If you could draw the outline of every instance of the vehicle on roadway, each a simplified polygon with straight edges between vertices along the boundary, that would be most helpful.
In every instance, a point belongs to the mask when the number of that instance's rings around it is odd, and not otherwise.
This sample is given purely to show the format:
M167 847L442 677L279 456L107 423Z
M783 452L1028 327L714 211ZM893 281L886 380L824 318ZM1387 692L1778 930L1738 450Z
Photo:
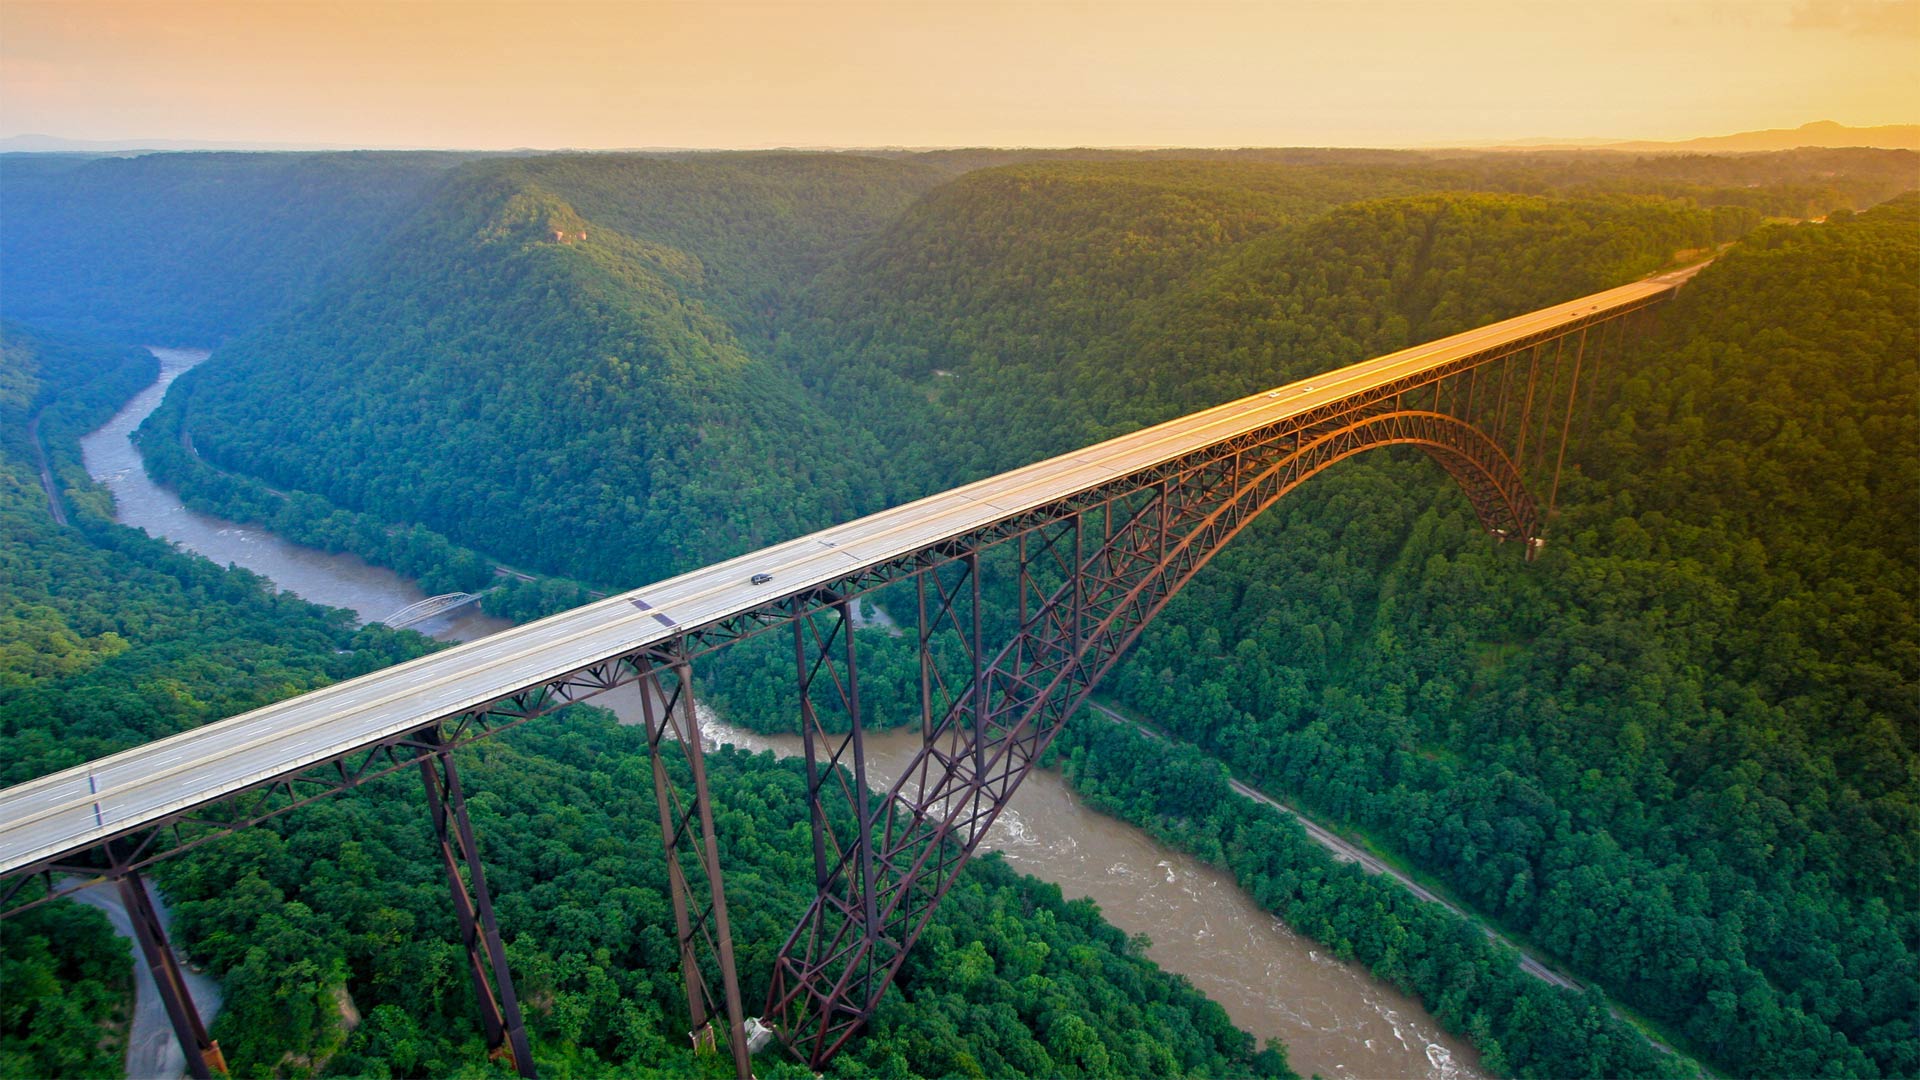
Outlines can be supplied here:
M756 585L764 585L772 580L771 575L763 572L752 575L750 579L750 583Z

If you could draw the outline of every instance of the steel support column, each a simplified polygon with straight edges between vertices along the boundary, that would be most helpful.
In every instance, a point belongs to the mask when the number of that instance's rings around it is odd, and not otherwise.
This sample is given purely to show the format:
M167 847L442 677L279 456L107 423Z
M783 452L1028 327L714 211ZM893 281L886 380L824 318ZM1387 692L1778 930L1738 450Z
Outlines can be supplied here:
M750 1080L752 1073L712 807L689 664L677 654L665 656L641 678L640 689L665 856L694 1045L712 1046L716 1041L712 1026L716 1005L703 964L703 954L719 969L729 1048L739 1080ZM665 756L668 741L680 745L693 781L692 805L685 805L670 775ZM697 898L682 855L689 855L706 883L704 904ZM673 679L670 688L661 676L663 666Z
M1524 472L1524 465L1528 433L1531 426L1533 403L1541 356L1542 344L1535 344L1528 352L1528 373L1517 437L1517 443L1511 455L1516 466Z
M873 855L874 823L886 804L869 790L864 751L863 723L859 705L857 655L851 618L844 598L830 594L812 598L826 605L799 613L792 623L809 808L813 827L816 898L812 911L793 931L776 961L766 1013L779 1022L782 1035L792 1044L798 1031L812 1032L837 1047L866 1021L865 1009L846 1006L849 986L865 986L891 956L875 957L876 947L882 945ZM829 691L845 713L849 729L843 734L829 732L814 696ZM930 637L923 623L922 641Z
M1583 328L1575 352L1565 411L1562 419L1560 438L1548 495L1546 512L1543 518L1542 533L1553 517L1557 507L1557 493L1563 468L1568 440L1572 425L1583 362L1585 357L1586 333Z
M1058 727L1061 714L1035 724L1022 708L1063 676L1085 682L1078 656L1085 645L1061 629L1072 626L1078 584L1070 577L988 666L977 649L972 659L979 674L967 692L954 701L886 804L896 811L868 826L884 825L876 876L861 875L859 897L845 896L857 854L872 860L872 850L846 851L826 875L833 887L823 891L778 958L769 1012L779 1016L788 1042L818 1069L851 1038L869 1016L935 906ZM1088 562L1102 567L1100 596L1110 601L1126 591L1125 580L1162 561L1167 534L1177 516L1162 505L1170 488L1155 487ZM1062 555L1069 537L1080 537L1077 525L1054 536L1045 547ZM1096 601L1088 619L1110 624L1111 612ZM969 559L975 589L978 582L978 565ZM917 781L910 795L905 781Z
M459 925L489 1050L493 1056L510 1055L520 1076L530 1078L537 1075L483 869L456 768L436 726L418 733L423 750L419 759L431 819ZM460 870L463 863L468 871L464 878Z
M188 1074L198 1080L208 1080L215 1072L226 1074L227 1066L218 1043L210 1038L191 996L144 880L137 871L126 870L116 874L115 883L177 1040L184 1053Z

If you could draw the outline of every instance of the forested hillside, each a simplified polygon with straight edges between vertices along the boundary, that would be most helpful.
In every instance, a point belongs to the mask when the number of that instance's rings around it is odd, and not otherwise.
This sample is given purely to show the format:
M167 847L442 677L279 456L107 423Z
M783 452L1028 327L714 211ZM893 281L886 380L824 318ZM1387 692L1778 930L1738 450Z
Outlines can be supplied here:
M1272 216L1242 227L1246 243L1228 244L1221 217L1201 218L1132 276L1123 257L1106 250L1075 259L1072 242L1090 230L984 227L977 213L944 224L955 237L1002 236L1002 250L901 265L893 256L918 249L924 237L890 244L863 270L866 298L822 335L828 343L813 361L834 412L859 417L902 449L904 471L935 489L1069 450L1309 374L1632 279L1668 264L1679 251L1705 252L1716 237L1711 213L1664 200L1620 198L1602 201L1454 194L1354 202L1286 229L1283 205L1264 204ZM1035 281L1050 283L1030 308L1015 303L1016 291ZM1316 192L1321 199L1339 198L1354 181L1344 177ZM1055 252L1022 237L1060 238L1066 251ZM1136 219L1170 227L1174 215L1161 210ZM925 297L938 298L939 309L913 316ZM1046 269L1043 258L1090 269ZM960 184L1008 179L981 173Z
M1911 151L1864 148L1828 149L1811 147L1773 153L1655 154L1549 150L1524 153L1465 153L1443 156L1447 166L1512 192L1537 194L1553 191L1584 195L1632 193L1684 199L1701 205L1744 209L1779 218L1816 218L1835 208L1872 206L1913 188L1920 156Z
M1746 231L1768 210L1837 205L1886 188L1901 162L1872 157L1813 192L1800 179L1816 166L1781 155L1733 165L1711 158L1642 178L1620 161L1580 171L1545 159L1442 161L1417 156L1308 152L1308 161L1178 160L1161 155L977 169L943 185L939 163L839 155L566 155L471 163L324 298L236 343L187 378L153 425L183 431L212 463L403 526L418 522L485 554L609 587L628 586L1161 418L1258 373L1171 368L1152 390L1105 376L1155 348L1156 329L1232 290L1210 274L1237 258L1292 258L1280 235L1354 199L1461 187L1574 192L1652 187L1660 197L1585 196L1554 256L1617 224L1631 237L1607 241L1606 270L1581 277L1543 255L1541 265L1572 291L1660 264L1653 248L1703 247ZM943 168L970 168L993 157L959 155ZM1554 227L1537 207L1532 237L1542 238Z
M1246 326L1249 318L1286 322L1304 313L1271 308L1265 299L1298 275L1330 277L1316 298L1303 291L1299 304L1349 304L1301 318L1292 349L1325 349L1324 367L1361 359L1382 342L1416 340L1560 299L1648 272L1684 249L1705 250L1754 228L1765 215L1817 216L1832 208L1870 205L1911 187L1920 156L1898 151L1824 151L1736 157L1637 158L1538 154L1452 157L1366 151L1220 151L1200 158L1087 152L1074 161L1032 161L971 172L931 193L823 280L780 353L835 415L857 418L893 456L897 500L991 473L1272 385L1287 368L1271 355L1285 329ZM1337 215L1338 221L1311 222L1337 206L1438 190L1453 196ZM1377 268L1346 265L1349 256L1398 261L1372 294L1345 294L1346 283ZM926 156L952 168L1027 157L968 151ZM1457 192L1528 196L1460 204ZM1379 250L1375 230L1394 229L1398 250ZM1453 288L1448 307L1429 313L1445 278Z
M0 545L0 785L12 784L340 677L386 665L411 654L392 637L353 638L341 614L273 596L249 573L222 570L104 521L105 494L86 485L74 440L152 379L153 358L143 351L62 341L0 323ZM128 944L113 936L104 913L61 903L8 919L0 968L0 1073L19 1077L120 1075L132 992ZM34 417L66 490L76 528L53 524L25 432Z
M178 910L173 940L223 981L226 1005L212 1029L236 1075L454 1075L488 1068L454 918L417 780L408 771L163 863L158 877ZM11 439L0 450L0 609L7 627L0 656L0 785L9 784L417 655L433 643L410 632L352 628L350 615L273 592L261 578L187 555L105 520L106 499L74 466L63 470L77 525L53 525L32 468ZM582 708L461 753L459 759L542 1074L700 1076L724 1065L690 1051L643 731ZM1011 871L995 858L967 870L870 1030L832 1075L1199 1075L1291 1077L1282 1051L1262 1050L1184 980L1160 971L1090 905ZM30 1077L120 1074L128 1009L128 948L97 911L61 901L8 920L0 967L0 1075ZM812 896L802 763L729 751L709 757L748 998L763 1000L771 955ZM78 461L71 441L144 383L144 352L63 343L8 326L0 336L0 421L11 436L37 413L60 462ZM759 1062L760 1076L809 1075L774 1052Z
M1584 466L1537 565L1484 542L1466 506L1423 461L1356 461L1297 493L1242 538L1152 626L1115 686L1123 699L1260 783L1369 832L1695 1045L1710 1060L1739 1075L1906 1075L1920 1065L1917 882L1920 878L1920 649L1916 649L1916 353L1920 304L1920 209L1912 196L1852 219L1761 231L1704 272L1662 316L1662 331L1602 368L1604 413L1574 455Z
M881 229L939 181L938 173L926 166L848 155L767 153L703 155L663 158L626 155L551 155L514 163L508 171L515 180L552 192L575 208L582 218L634 238L686 254L689 273L675 282L726 318L741 337L755 341L773 336L790 318L789 306L810 281L852 246Z
M874 153L923 164L948 177L983 169L1048 162L1206 162L1292 166L1360 166L1400 171L1424 169L1452 176L1449 186L1534 194L1556 191L1575 193L1630 192L1692 199L1704 203L1748 207L1768 215L1814 218L1837 206L1871 206L1912 188L1919 156L1910 150L1808 147L1765 153L1663 153L1580 150L1488 151L1456 150L1429 151L1299 147L1277 148L1126 150L1098 149L1006 149L984 148Z
M422 522L467 545L528 566L627 587L857 513L878 501L880 455L858 434L831 420L787 371L741 341L741 331L773 313L809 268L904 202L924 170L838 156L809 159L790 169L775 157L708 167L641 158L502 162L470 167L386 246L374 267L297 315L236 343L182 381L168 408L188 410L194 446L216 463L398 522ZM587 218L575 204L616 208L637 191L658 193L666 208Z
M837 416L850 417L876 434L892 459L899 500L1090 441L1061 422L1081 411L1074 396L1126 347L1120 342L1141 307L1237 245L1359 198L1444 187L1448 178L1425 171L1345 166L1281 167L1204 161L1027 164L971 173L931 193L819 283L780 353ZM973 403L992 403L985 416Z
M440 177L463 158L453 154L356 152L316 154L163 154L95 159L76 164L34 155L0 155L0 191L6 206L0 217L0 251L5 253L5 289L0 304L8 318L135 343L211 346L300 302L326 279L352 265L413 208Z

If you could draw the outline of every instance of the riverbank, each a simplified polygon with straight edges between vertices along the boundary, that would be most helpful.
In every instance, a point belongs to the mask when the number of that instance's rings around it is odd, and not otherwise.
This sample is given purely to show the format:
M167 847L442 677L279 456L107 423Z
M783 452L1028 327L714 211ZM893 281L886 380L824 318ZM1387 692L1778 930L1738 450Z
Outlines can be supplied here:
M1149 940L1145 955L1168 970L1182 974L1259 1040L1278 1038L1287 1046L1290 1064L1301 1074L1355 1080L1390 1077L1465 1080L1483 1076L1478 1053L1466 1040L1447 1034L1420 1003L1293 930L1257 904L1227 873L1087 804L1056 770L1036 769L1025 779L982 845L982 852L997 852L1017 869L1058 886L1067 898L1091 898L1112 925ZM920 745L920 731L914 727L869 732L864 741L868 776L881 791L898 779ZM698 708L703 742L796 757L804 751L798 734L763 735L731 725L704 705ZM638 687L626 686L595 699L631 725L643 722Z
M132 399L104 425L79 440L86 472L113 495L115 521L171 541L220 565L238 565L266 577L280 589L324 605L352 609L363 622L378 621L428 596L409 579L349 554L326 552L290 542L267 531L189 509L174 492L158 485L148 473L143 458L130 439L133 432L160 405L173 381L209 357L208 350L154 347L149 350L161 361L159 378ZM444 641L470 641L510 626L510 622L466 609L424 622L414 629Z
M1236 794L1273 808L1297 820L1311 838L1343 861L1355 863L1372 874L1387 876L1422 900L1440 905L1464 918L1478 919L1477 915L1442 897L1366 850L1339 837L1292 806L1278 800L1233 777L1228 784ZM1509 939L1483 924L1482 928L1489 938L1513 948L1520 956L1522 969L1550 984L1578 992L1583 989L1580 984L1550 968ZM1148 723L1126 715L1109 705L1089 700L1086 706L1114 721L1131 726L1147 737L1162 741L1171 741L1169 736Z
M1475 924L1489 940L1514 950L1521 971L1551 985L1578 993L1586 992L1586 987L1551 967L1522 943L1487 924L1485 917L1439 894L1371 852L1340 837L1295 808L1230 775L1228 783L1234 793L1287 815L1300 824L1308 836L1342 861L1354 863L1373 874L1387 877L1421 900L1438 905ZM1089 700L1086 705L1109 719L1132 728L1149 738L1170 743L1175 741L1164 732L1105 703ZM1618 1020L1639 1030L1649 1043L1664 1053L1678 1054L1674 1048L1653 1034L1649 1023L1609 1000L1607 1009Z

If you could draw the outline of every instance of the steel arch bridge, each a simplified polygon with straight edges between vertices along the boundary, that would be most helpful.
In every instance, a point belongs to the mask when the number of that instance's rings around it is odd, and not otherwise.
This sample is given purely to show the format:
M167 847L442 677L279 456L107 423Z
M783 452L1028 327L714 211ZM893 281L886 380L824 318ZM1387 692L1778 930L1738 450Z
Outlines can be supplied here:
M456 592L429 597L406 606L378 621L392 629L400 629L413 626L437 616L479 600L483 594Z
M10 914L105 877L119 882L194 1076L207 1076L220 1058L189 1002L161 925L144 900L141 871L167 856L396 770L419 769L490 1046L529 1077L535 1070L452 749L629 683L640 683L689 1016L698 1042L726 1041L740 1077L750 1076L750 1033L761 1030L743 1004L692 691L695 661L744 637L773 632L791 639L807 773L816 899L779 950L763 1015L791 1049L818 1070L860 1031L964 864L1065 721L1174 593L1264 509L1331 464L1378 446L1418 446L1458 482L1488 533L1536 551L1544 541L1581 392L1641 312L1671 296L1699 267L1620 287L1358 364L1162 424L0 791L0 913ZM868 789L852 604L881 587L914 603L922 745L910 767L884 796ZM991 608L982 589L986 578L1017 598L1011 612ZM677 783L667 762L684 754L691 785Z

